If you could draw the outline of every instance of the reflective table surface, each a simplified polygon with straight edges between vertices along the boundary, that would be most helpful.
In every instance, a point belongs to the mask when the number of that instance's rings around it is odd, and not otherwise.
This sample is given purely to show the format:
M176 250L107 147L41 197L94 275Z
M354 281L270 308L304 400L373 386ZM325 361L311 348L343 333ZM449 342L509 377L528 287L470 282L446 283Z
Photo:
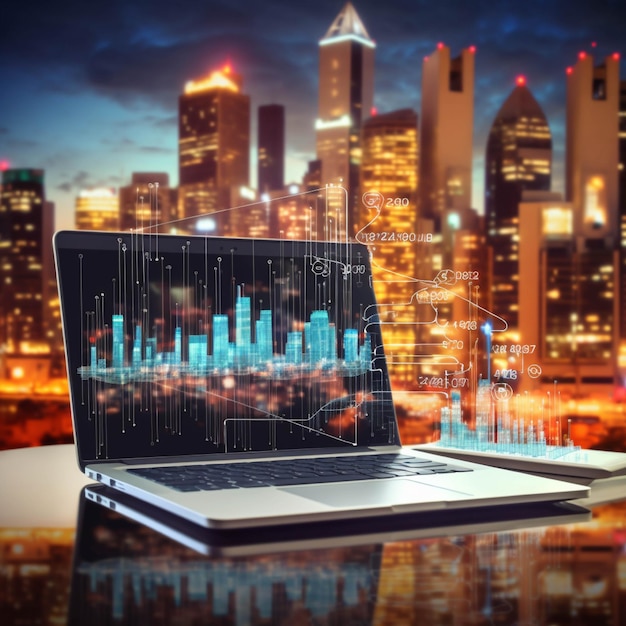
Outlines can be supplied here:
M569 505L534 505L410 516L397 520L320 524L303 527L218 533L206 531L89 482L77 469L73 445L0 451L0 623L4 624L250 624L321 625L394 624L455 625L626 625L626 480L592 485L591 498Z

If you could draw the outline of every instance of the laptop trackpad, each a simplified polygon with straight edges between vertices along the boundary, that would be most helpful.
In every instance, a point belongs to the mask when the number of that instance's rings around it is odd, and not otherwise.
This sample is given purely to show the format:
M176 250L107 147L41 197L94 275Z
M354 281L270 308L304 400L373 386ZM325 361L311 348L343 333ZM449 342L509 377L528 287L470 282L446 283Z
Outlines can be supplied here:
M466 498L469 494L424 484L409 480L399 479L395 480L383 480L363 481L355 483L345 483L318 485L308 485L292 487L284 487L280 490L299 496L307 498L327 505L344 509L356 507L388 507L424 503L442 502Z

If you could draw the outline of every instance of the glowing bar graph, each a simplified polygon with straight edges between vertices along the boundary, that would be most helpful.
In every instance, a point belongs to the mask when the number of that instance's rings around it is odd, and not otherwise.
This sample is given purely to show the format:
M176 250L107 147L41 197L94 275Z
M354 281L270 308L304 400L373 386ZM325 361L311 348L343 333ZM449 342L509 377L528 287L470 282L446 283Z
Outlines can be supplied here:
M462 420L461 393L455 390L451 394L450 405L442 408L440 415L440 437L436 444L442 447L484 452L556 459L566 454L580 451L580 447L575 445L571 441L565 446L549 444L546 439L543 420L534 421L523 417L512 418L509 409L508 400L498 400L498 416L496 417L491 384L486 380L481 380L476 395L476 418L474 430Z
M130 363L126 361L125 316L112 315L112 357L110 362L99 356L97 346L91 345L89 364L78 369L82 379L94 378L114 384L176 376L219 376L230 372L289 377L317 371L331 371L341 376L356 376L371 370L371 339L367 334L360 345L358 329L348 328L343 331L343 340L339 343L337 329L326 310L313 310L304 326L304 333L300 330L288 331L283 355L274 351L273 316L270 309L259 310L259 318L253 321L251 299L243 295L238 287L234 310L234 342L230 342L231 322L228 315L216 314L212 316L212 354L209 349L209 334L190 334L185 337L181 326L177 325L173 330L173 352L157 352L157 337L144 337L144 330L141 325L135 325L130 354ZM255 342L252 333L253 326L255 330Z

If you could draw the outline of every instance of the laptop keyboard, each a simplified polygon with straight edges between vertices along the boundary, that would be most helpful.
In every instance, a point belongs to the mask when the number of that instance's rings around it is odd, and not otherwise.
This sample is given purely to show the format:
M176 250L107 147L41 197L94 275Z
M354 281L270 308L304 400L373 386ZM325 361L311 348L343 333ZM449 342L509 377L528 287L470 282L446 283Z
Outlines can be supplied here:
M273 486L284 486L379 479L420 475L426 475L473 471L466 468L451 465L444 462L432 461L408 455L391 454L291 459L278 461L238 462L236 463L129 469L130 473L156 482L176 490L185 492Z

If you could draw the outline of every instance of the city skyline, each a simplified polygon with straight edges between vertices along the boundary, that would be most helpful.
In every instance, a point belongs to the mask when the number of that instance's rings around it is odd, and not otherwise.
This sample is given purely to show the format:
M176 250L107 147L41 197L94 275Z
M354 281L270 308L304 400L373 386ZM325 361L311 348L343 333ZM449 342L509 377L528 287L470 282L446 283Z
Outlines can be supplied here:
M164 4L135 2L112 8L109 15L96 18L85 5L67 2L55 12L57 27L43 8L0 38L3 64L0 68L0 80L12 86L0 94L0 161L12 166L45 168L47 198L56 203L57 227L73 225L74 199L82 188L100 185L119 187L127 184L132 171L168 171L172 184L177 186L176 103L186 81L197 78L229 61L242 76L254 110L262 104L275 103L286 106L287 182L299 182L309 160L315 157L314 123L317 105L318 42L345 3L327 1L318 6L314 16L282 2L269 2L259 12L242 4L233 8L182 6L174 8ZM590 9L583 2L505 8L480 5L478 10L451 1L438 6L406 5L401 0L379 7L366 0L353 3L376 45L374 106L381 113L408 107L420 110L421 61L443 40L454 56L470 44L477 47L474 140L474 206L482 210L485 147L488 129L519 74L526 75L530 89L546 112L554 140L553 189L563 190L566 66L575 64L580 49L594 54L596 62L621 49L620 14L626 13L626 7L606 0ZM9 6L6 23L12 23Z

